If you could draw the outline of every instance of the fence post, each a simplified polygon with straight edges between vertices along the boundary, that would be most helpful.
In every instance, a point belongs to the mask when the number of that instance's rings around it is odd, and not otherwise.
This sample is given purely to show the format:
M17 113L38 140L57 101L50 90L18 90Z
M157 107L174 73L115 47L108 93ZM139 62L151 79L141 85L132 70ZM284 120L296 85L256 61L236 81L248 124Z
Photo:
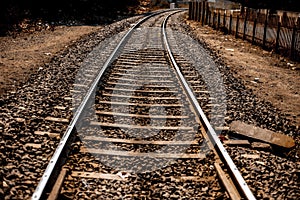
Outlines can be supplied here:
M197 7L196 9L197 5L197 3L198 2L194 1L194 6L193 10L194 10L193 16L193 20L196 20Z
M204 24L205 18L204 20L205 17L206 5L204 1L201 2L202 6L202 12L201 19L202 27Z
M211 13L210 22L210 26L213 27L214 27L214 12L212 9Z
M217 29L221 28L220 27L220 11L218 11L217 22Z
M205 24L208 24L209 12L209 4L206 2L204 2L206 6L206 11Z
M277 32L276 39L275 49L275 53L279 53L279 40L280 32L281 24L282 23L278 22Z
M193 19L196 20L197 14L197 3L198 2L194 1L194 14Z
M264 49L266 46L266 37L267 31L268 17L268 12L267 12L265 21L264 26L263 42L262 46L263 46Z
M199 4L197 0L195 4L196 4L195 7L196 5L195 9L196 13L195 11L195 21L199 20L198 19L199 9Z
M296 34L297 29L296 25L294 25L292 34L291 47L290 53L291 59L294 59L294 52L295 48Z
M189 2L189 20L191 20L191 19L192 13L191 15L192 11L192 2Z
M209 11L208 14L209 12L208 19L208 25L211 26L211 11L209 9Z
M232 28L232 14L230 14L229 25L229 34L231 34Z
M191 20L193 20L193 2L191 2Z
M201 22L202 10L203 10L202 6L203 8L202 2L199 2L199 12L198 21Z
M255 18L254 21L253 29L252 38L252 44L255 44L255 40L256 28L257 22L257 18Z
M200 1L199 4L199 14L198 18L199 20L197 21L201 22L202 13L203 7L202 1Z
M248 10L247 8L244 20L244 24L243 35L243 40L247 39L246 38L247 23L248 14Z
M200 22L202 13L202 5L201 4L203 3L199 2L198 3L198 12L197 21Z
M213 22L212 27L215 28L215 19L216 21L215 17L216 19L216 14L214 10L213 15Z
M194 12L194 2L192 2L191 9L191 20L193 20Z
M237 15L236 29L235 35L236 39L238 37L239 23L239 15Z
M266 40L267 26L267 20L265 20L264 27L263 41L263 44L262 44L264 48L266 45Z
M224 9L223 20L223 27L225 31L226 28L226 11Z

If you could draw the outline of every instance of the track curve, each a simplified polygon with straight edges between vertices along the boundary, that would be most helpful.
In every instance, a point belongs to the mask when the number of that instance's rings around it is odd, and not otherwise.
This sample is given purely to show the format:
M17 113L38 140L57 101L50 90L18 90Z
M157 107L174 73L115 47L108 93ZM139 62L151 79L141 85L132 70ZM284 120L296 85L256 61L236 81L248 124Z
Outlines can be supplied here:
M214 132L199 105L197 99L192 98L193 93L182 77L179 82L178 77L182 76L170 66L170 60L176 69L176 62L168 46L165 29L167 18L164 12L148 16L132 27L125 35L107 60L94 80L88 87L87 92L82 98L71 121L32 198L37 199L50 195L59 196L66 198L113 198L117 197L128 198L174 198L185 197L218 198L227 197L220 181L216 181L220 165L224 166L216 152L220 152L238 184L242 195L249 199L255 199L242 178ZM56 173L60 173L55 185L59 185L59 190L48 186L55 184L49 182L50 177L54 177ZM70 136L75 133L75 127L77 136L74 142ZM217 151L211 149L216 143L218 147ZM209 132L210 136L205 136L205 129ZM190 101L195 101L192 107ZM63 170L58 169L63 164ZM204 125L200 123L199 116Z

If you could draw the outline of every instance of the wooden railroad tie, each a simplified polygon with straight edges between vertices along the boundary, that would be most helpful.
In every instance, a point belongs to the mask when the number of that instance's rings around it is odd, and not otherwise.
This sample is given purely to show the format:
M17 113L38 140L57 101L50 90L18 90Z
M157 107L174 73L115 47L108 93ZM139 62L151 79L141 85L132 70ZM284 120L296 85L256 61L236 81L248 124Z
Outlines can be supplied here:
M102 92L103 97L104 96L115 97L125 98L132 99L141 99L156 100L179 100L177 101L181 100L177 97L163 97L147 96L133 96L125 95L110 93Z
M113 87L107 87L103 88L106 90L119 91L135 92L150 93L178 93L178 91L176 90L148 90L132 89L121 88Z
M136 77L140 77L155 78L172 78L172 76L161 76L157 75L141 74L132 74L122 73L114 72L116 73L112 73L112 75L119 75L124 77L125 76Z
M151 80L139 79L141 80L127 78L121 77L111 77L108 79L112 80L116 80L129 81L138 82L145 83L149 84L147 83L156 83L159 81L157 80ZM172 80L159 80L160 83L174 83L174 81Z
M56 122L69 123L69 120L64 118L49 117L46 117L45 120L50 121Z
M116 105L125 106L136 106L153 107L181 107L184 105L180 104L146 104L134 103L124 102L120 102L104 101L99 101L99 103L104 104Z
M107 82L107 84L121 86L125 86L140 87L150 87L154 88L152 87L157 88L173 88L177 86L173 85L164 85L148 84L142 84L128 83L116 82L111 81Z
M103 115L118 116L131 117L142 118L159 119L186 119L190 117L185 115L186 116L177 115L179 116L173 115L145 115L137 114L123 113L111 112L99 111L94 112L97 114Z
M174 126L147 126L135 125L125 124L107 123L91 121L90 125L95 126L107 127L116 128L120 128L137 129L145 129L152 130L150 129L165 130L179 130L192 131L195 129L192 127Z
M41 136L46 135L47 135L51 138L61 137L60 136L60 134L58 133L54 133L42 131L35 131L34 134L39 135L43 135Z
M106 150L94 148L89 148L81 147L80 152L85 153L97 154L104 155L115 156L134 157L143 157L160 158L164 158L183 159L203 159L207 156L205 154L201 153L188 154L186 153L152 153L154 152L144 153L138 152L126 151Z
M149 144L156 145L197 145L198 143L199 142L195 140L189 141L153 141L141 140L125 139L113 138L94 136L87 136L82 139L85 141L89 140L101 142L110 142L119 143L134 144L151 145Z
M102 179L113 180L124 181L128 180L126 178L131 176L130 172L120 172L116 174L111 174L98 172L94 172L76 171L72 171L71 176L75 178L79 178L94 179ZM213 176L204 177L192 176L180 176L173 177L175 176L171 176L167 178L173 182L183 182L187 181L202 182L210 182L215 181L215 177ZM124 174L124 176L121 175Z
M238 134L248 137L266 142L272 144L287 148L291 148L295 146L295 141L289 136L279 133L274 132L269 130L260 128L253 125L250 125L240 121L233 121L230 125L230 130L235 132Z

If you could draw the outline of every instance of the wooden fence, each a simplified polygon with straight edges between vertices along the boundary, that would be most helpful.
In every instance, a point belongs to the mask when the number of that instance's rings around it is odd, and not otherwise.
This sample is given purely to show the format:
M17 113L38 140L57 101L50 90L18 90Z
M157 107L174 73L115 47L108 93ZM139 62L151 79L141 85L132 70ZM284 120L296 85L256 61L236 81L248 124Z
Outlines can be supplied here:
M300 19L295 17L279 16L281 15L258 12L258 10L247 8L242 12L239 10L229 10L216 8L211 4L206 1L198 1L196 2L189 2L189 19L201 22L202 25L208 25L216 29L224 31L225 33L232 34L245 40L252 42L252 44L261 45L264 49L274 50L275 52L285 56L289 56L292 60L300 60Z

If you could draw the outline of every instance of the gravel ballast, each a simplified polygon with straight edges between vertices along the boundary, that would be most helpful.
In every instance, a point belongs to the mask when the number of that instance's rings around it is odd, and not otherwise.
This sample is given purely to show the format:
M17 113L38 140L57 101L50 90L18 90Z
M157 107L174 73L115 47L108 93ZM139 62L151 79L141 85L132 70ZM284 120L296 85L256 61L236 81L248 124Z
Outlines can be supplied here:
M68 123L60 123L44 120L48 116L71 120L72 114L72 95L73 83L83 62L91 51L106 38L111 37L125 30L140 17L134 17L110 25L77 41L39 69L37 73L32 75L27 83L4 95L0 98L1 112L0 130L4 133L0 135L1 141L1 156L2 166L0 173L2 180L2 186L0 190L0 196L4 199L26 199L30 198L52 155ZM219 84L221 80L224 88L221 92L226 92L226 109L224 126L228 125L233 121L238 120L264 128L291 136L296 140L296 147L290 150L282 149L274 146L270 149L259 150L249 147L226 147L257 199L300 199L299 180L300 165L299 158L299 127L291 124L281 112L270 103L258 98L244 86L243 81L234 77L229 65L223 62L221 57L219 56L203 42L199 43L200 39L196 37L191 28L186 25L182 16L178 14L172 17L169 23L173 30L179 31L194 39L200 51L189 51L184 54L189 56L183 59L189 60L188 57L209 56L222 78L215 81ZM53 134L36 135L35 131L49 132ZM231 132L222 131L222 135L231 138ZM244 158L248 154L259 155L255 158ZM178 39L178 46L184 45L186 41ZM55 106L65 107L65 110L55 108ZM197 65L200 72L203 66Z
M93 49L107 38L109 38L127 29L142 16L138 16L114 23L105 27L99 31L88 35L75 42L56 56L48 63L40 67L36 73L32 74L27 83L15 89L15 91L9 92L3 95L0 100L1 104L1 121L0 128L3 133L1 136L1 154L2 166L0 172L2 179L3 186L0 190L0 195L5 199L29 199L38 183L56 147L68 124L44 120L48 117L62 118L70 121L72 116L72 112L70 108L72 107L72 94L70 91L73 87L74 80L84 60ZM56 106L65 107L63 109L55 107ZM36 133L36 131L40 131L42 135ZM43 133L47 132L52 134Z
M189 26L185 23L186 15L178 14L172 18L169 24L173 30L183 32L198 42L200 51L195 51L195 48L187 47L185 54L192 58L203 57L209 55L209 59L213 59L223 82L222 86L225 88L226 96L226 101L225 126L227 126L233 121L238 120L290 136L295 139L296 145L293 149L284 149L274 146L270 149L256 149L249 147L236 147L226 146L226 148L254 194L259 199L299 199L300 190L299 189L299 173L300 169L299 156L299 127L295 126L291 121L286 118L284 114L274 107L271 103L259 98L244 86L243 80L235 78L229 64L225 63L220 55L218 55L216 50L210 49L203 39L196 36L196 32ZM235 139L236 135L233 138L232 132L224 131L221 134L230 139ZM186 41L181 41L178 36L177 41L178 45L184 45ZM200 64L198 70L203 70L207 65ZM249 154L258 156L244 158Z

